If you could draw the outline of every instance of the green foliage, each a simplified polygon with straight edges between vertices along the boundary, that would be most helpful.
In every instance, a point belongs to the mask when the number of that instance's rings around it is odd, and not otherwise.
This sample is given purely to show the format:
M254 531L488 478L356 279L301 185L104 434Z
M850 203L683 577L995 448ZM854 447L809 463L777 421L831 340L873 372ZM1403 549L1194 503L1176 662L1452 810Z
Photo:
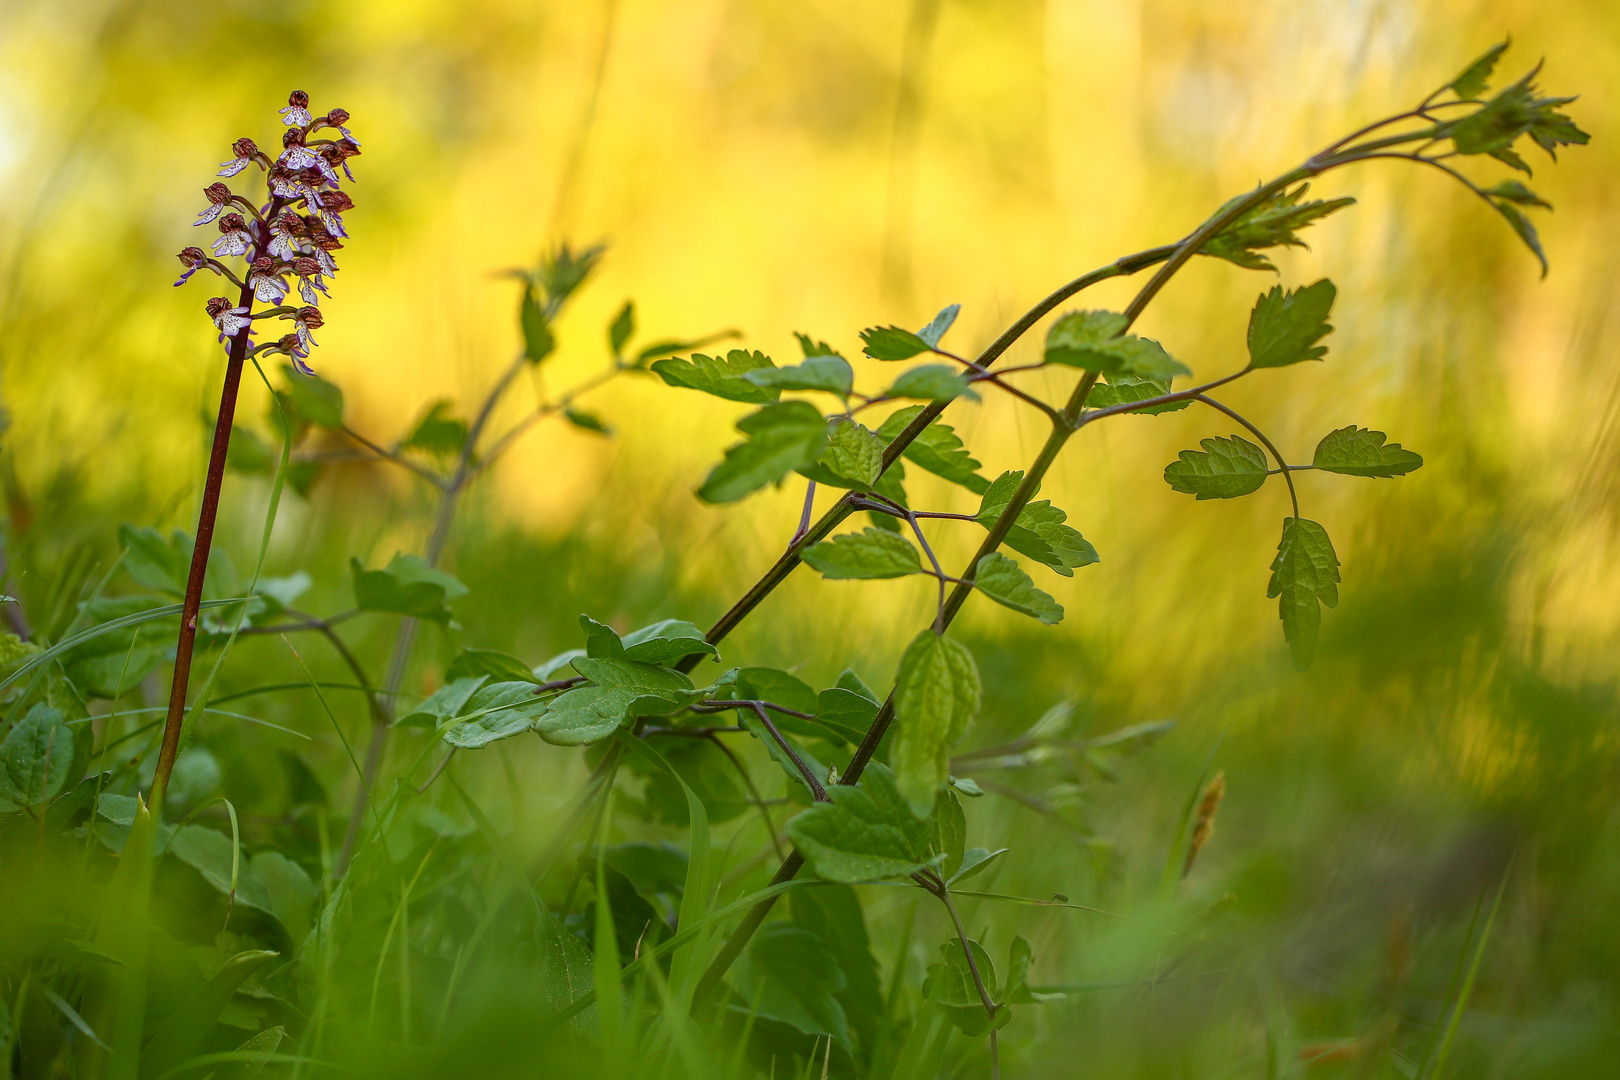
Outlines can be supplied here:
M396 554L386 568L367 570L357 557L350 562L356 608L367 611L405 615L447 625L452 618L447 603L467 594L467 588L452 575L430 566L421 557L408 554Z
M1004 541L1017 552L1042 564L1062 576L1071 577L1074 569L1100 562L1100 557L1093 546L1076 530L1066 524L1067 514L1046 500L1031 500L1024 505ZM1023 471L1009 471L998 477L984 492L976 520L988 530L1002 516L1024 478Z
M934 827L926 816L915 816L896 784L895 776L885 767L874 763L864 772L858 785L833 785L827 790L832 802L819 803L793 818L786 827L790 838L819 878L847 883L902 877L943 862L944 854L930 851Z
M1331 432L1321 440L1314 453L1313 466L1320 470L1354 476L1386 478L1407 474L1422 466L1423 458L1414 452L1403 449L1399 443L1385 444L1386 434L1351 425Z
M1195 495L1198 500L1241 497L1259 490L1269 475L1267 458L1262 448L1238 435L1201 439L1202 451L1181 450L1177 461L1169 464L1164 471L1164 480L1176 491Z
M840 535L807 548L802 555L803 561L829 579L873 579L898 577L922 572L920 558L914 545L902 536L868 526L860 532Z
M828 954L826 943L816 934L801 927L784 923L767 924L754 937L746 957L737 965L736 986L741 999L755 1015L787 1024L805 1035L829 1035L847 1048L850 1044L849 1025L838 995L847 988L847 980L836 956Z
M464 649L445 670L444 677L447 682L483 676L499 681L521 681L538 682L528 665L514 656L497 650L481 649Z
M778 483L791 472L811 466L820 456L829 441L826 425L819 411L804 402L792 401L768 405L738 422L737 427L749 438L727 450L723 461L713 469L698 491L699 497L711 503L722 503L735 501L771 483Z
M74 756L74 738L60 711L43 703L37 703L11 728L0 745L0 808L7 804L14 808L43 806L55 798L69 782Z
M787 367L759 366L744 373L743 378L759 387L779 391L821 391L847 398L853 387L854 371L844 358L835 354L808 355L802 364Z
M973 955L971 965L959 942L954 939L943 943L938 950L940 959L929 966L923 992L959 1031L970 1037L979 1036L992 1029L1004 1027L1011 1019L1011 1009L997 1008L993 1019L985 1008L978 986L981 981L994 1004L997 983L994 966L988 954L977 941L969 939L966 945Z
M744 377L751 373L774 368L772 361L761 352L733 349L723 359L695 352L689 361L676 358L659 360L651 364L651 368L667 385L698 390L728 400L756 404L775 402L781 391L758 384Z
M903 456L927 471L966 488L976 494L982 494L990 483L977 473L981 463L974 459L952 427L937 420L928 424L904 449ZM875 433L883 446L891 444L926 406L917 405L902 408L889 416Z
M884 393L885 397L893 398L930 400L944 402L960 397L970 400L978 400L978 395L971 388L968 376L945 364L925 364L906 370Z
M1303 671L1309 667L1315 654L1321 619L1320 603L1332 608L1338 603L1339 563L1326 530L1316 521L1292 517L1285 520L1283 534L1274 560L1267 594L1268 598L1279 598L1280 616L1296 667Z
M1284 292L1281 286L1276 286L1258 299L1250 317L1247 337L1251 368L1281 367L1308 360L1319 360L1326 355L1327 347L1315 344L1334 329L1327 323L1336 294L1336 288L1330 280L1323 279L1310 286Z
M474 692L451 720L438 731L444 742L460 749L480 749L498 741L530 731L539 715L547 711L545 703L537 699L533 684L527 680L488 683Z
M295 418L327 429L341 429L344 422L344 399L340 388L318 376L301 373L289 364L281 367L287 386L284 402Z
M1476 98L1488 88L1490 76L1503 53L1509 48L1510 38L1494 46L1474 61L1459 75L1447 85L1461 99Z
M1075 367L1109 376L1128 375L1166 382L1177 376L1191 373L1187 367L1170 357L1157 341L1123 333L1129 323L1124 315L1105 311L1078 311L1065 314L1053 323L1048 332L1044 355L1046 363Z
M980 558L976 566L974 584L985 595L999 604L1035 618L1048 625L1054 625L1062 620L1064 610L1051 596L1036 588L1029 577L1015 561L997 552L992 552Z
M877 481L882 465L883 441L867 428L847 418L837 418L829 422L827 446L814 465L800 471L810 479L833 486L869 491Z
M612 628L581 614L579 621L586 634L587 643L586 654L593 658L630 660L646 664L673 664L693 654L719 656L716 647L705 640L702 630L685 620L666 619L631 632L621 638Z
M469 434L468 425L463 421L450 415L453 405L449 400L440 400L433 403L418 421L401 445L401 449L416 450L441 458L451 458L461 453Z
M1275 265L1260 251L1281 246L1307 247L1297 234L1298 230L1355 203L1354 198L1302 201L1310 186L1303 183L1290 190L1279 191L1243 213L1203 245L1199 253L1223 259L1244 268L1276 271ZM1222 206L1215 216L1219 216L1249 196L1238 196Z
M1094 385L1087 399L1087 407L1100 409L1120 405L1133 404L1164 396L1172 392L1170 382L1151 379L1133 375L1117 375ZM1190 399L1182 400L1131 411L1130 415L1153 415L1186 409L1193 403Z
M901 659L895 682L895 721L899 730L893 757L898 787L917 818L925 817L933 806L936 793L944 787L949 776L949 751L964 735L979 711L981 688L978 670L971 652L958 641L926 629L911 642Z
M635 332L636 326L634 303L627 299L608 328L608 341L610 353L617 359L622 359L623 349Z
M860 336L864 344L864 351L867 356L883 361L902 361L932 350L931 346L917 334L893 326L869 328L861 331Z

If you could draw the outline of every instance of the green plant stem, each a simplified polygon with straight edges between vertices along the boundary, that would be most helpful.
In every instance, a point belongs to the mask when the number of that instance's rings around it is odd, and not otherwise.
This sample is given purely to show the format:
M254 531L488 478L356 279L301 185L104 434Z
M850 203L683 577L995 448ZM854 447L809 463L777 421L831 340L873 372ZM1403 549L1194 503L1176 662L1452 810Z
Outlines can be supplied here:
M976 962L962 921L950 896L949 890L942 878L926 873L912 875L922 887L941 900L949 914L982 1004L990 1021L991 1075L992 1080L999 1080L999 1048L995 1021L998 1008L985 984Z

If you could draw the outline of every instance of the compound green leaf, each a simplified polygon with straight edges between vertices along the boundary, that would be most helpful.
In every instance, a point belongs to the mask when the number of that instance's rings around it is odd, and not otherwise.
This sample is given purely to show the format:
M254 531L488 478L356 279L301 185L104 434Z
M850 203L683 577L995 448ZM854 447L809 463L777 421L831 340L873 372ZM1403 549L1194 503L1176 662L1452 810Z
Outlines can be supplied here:
M882 466L883 441L867 428L846 418L838 418L829 423L828 443L815 465L801 472L812 480L832 486L868 490L877 482Z
M886 767L875 763L868 766L857 785L835 784L828 788L830 803L819 803L792 819L786 828L790 838L819 878L849 883L905 876L938 863L943 857L927 852L933 829L929 821L915 817L897 789L894 776Z
M762 404L777 401L780 391L752 383L745 376L751 372L775 367L770 359L758 351L730 350L723 359L694 352L690 360L670 358L653 362L650 367L667 385L693 389L729 400L755 404Z
M1087 407L1097 409L1134 404L1167 395L1173 391L1169 382L1132 375L1121 375L1110 377L1107 382L1100 382L1093 387L1087 399ZM1191 400L1187 399L1130 411L1132 415L1154 415L1184 409L1190 406Z
M802 352L806 358L817 356L839 356L838 351L827 342L813 339L803 333L795 332L794 335L801 347Z
M1178 461L1170 463L1164 470L1164 480L1176 491L1195 495L1198 500L1239 497L1254 492L1262 486L1269 475L1265 453L1260 447L1237 435L1227 437L1201 439L1202 451L1181 450Z
M903 456L925 470L964 487L977 494L982 494L990 483L976 472L981 466L964 447L962 441L949 425L936 421L926 426L905 448ZM892 442L926 407L917 405L903 408L890 415L877 431L877 437L884 446Z
M1306 519L1287 517L1268 586L1267 598L1280 598L1280 616L1296 667L1302 671L1308 668L1314 656L1321 619L1319 603L1334 608L1338 601L1339 564L1328 535L1319 523Z
M962 396L973 401L979 400L978 394L972 390L967 376L951 366L944 364L925 364L910 369L903 373L885 393L885 397L943 401L949 401Z
M991 552L980 558L975 569L974 585L989 598L1004 606L1037 619L1043 623L1053 625L1061 621L1064 610L1052 597L1035 587L1029 577L1015 561L998 552Z
M1067 313L1054 322L1048 332L1044 356L1047 363L1064 365L1109 375L1134 375L1167 382L1175 376L1189 374L1189 369L1169 356L1159 343L1150 339L1124 334L1127 323L1125 315L1103 311L1076 311Z
M0 745L0 800L16 807L44 806L59 794L69 782L74 756L74 738L60 711L43 703L37 703L14 726Z
M1469 99L1476 98L1488 88L1490 77L1497 63L1510 44L1510 38L1494 46L1474 61L1448 85L1460 99Z
M1331 432L1321 440L1315 451L1313 465L1320 470L1347 475L1382 478L1396 477L1414 471L1423 465L1423 458L1414 452L1404 449L1397 443L1386 444L1385 433L1351 425Z
M530 667L514 656L497 650L483 649L466 649L457 655L446 670L444 677L449 683L471 677L486 676L495 681L520 681L537 682Z
M712 504L735 501L768 484L781 481L789 472L811 466L824 450L828 438L825 420L815 408L801 400L768 405L738 422L737 427L749 438L727 450L724 459L710 474L698 491L699 497Z
M399 726L418 726L438 728L464 712L466 705L472 694L490 680L486 673L452 680L418 704L414 709L396 721Z
M823 391L847 398L852 389L854 375L852 367L843 357L835 354L819 354L807 357L800 365L781 367L761 367L747 372L743 377L758 387L779 391Z
M783 922L771 922L758 930L738 966L736 978L739 996L756 1015L782 1022L806 1035L832 1037L847 1050L851 1048L848 1020L838 996L846 987L846 978L837 958L818 934L802 927Z
M802 555L803 561L830 579L874 579L899 577L923 572L917 549L902 536L870 526L860 532L840 535L807 548Z
M949 775L949 750L963 735L978 713L981 690L978 671L972 654L965 646L946 636L926 629L914 639L903 654L897 674L895 692L895 721L899 729L893 756L899 789L918 818L926 818L932 811L936 793L946 785Z
M929 966L923 989L924 993L964 1035L976 1037L991 1029L991 1018L985 1010L974 974L975 967L988 993L995 1001L996 987L995 969L988 954L978 942L969 939L968 946L972 953L974 964L970 967L959 940L951 939L940 946L941 960ZM1011 1009L1004 1006L995 1011L994 1024L999 1029L1011 1020Z
M899 361L908 359L931 350L931 346L915 333L892 326L871 328L861 331L860 336L864 344L864 351L867 356L883 361Z
M1315 344L1334 329L1328 321L1336 295L1336 288L1330 280L1323 279L1309 286L1285 292L1281 286L1275 286L1257 300L1249 321L1247 342L1253 368L1281 367L1308 360L1321 360L1328 348Z
M1016 551L1043 564L1062 576L1071 577L1074 569L1098 562L1100 558L1094 547L1076 530L1066 524L1067 514L1048 500L1032 500L1021 510L1017 521L1007 533L1005 543ZM1002 473L984 492L976 519L989 531L1005 511L1024 476L1022 470Z
M650 664L673 664L695 653L718 657L718 649L706 640L702 631L692 623L682 620L668 619L631 632L623 637L621 644L623 658Z
M917 336L931 348L936 348L943 337L953 325L960 311L960 304L953 303L944 308L923 328L917 332Z
M440 728L440 736L447 744L463 749L478 749L498 741L525 733L532 729L535 719L547 711L548 703L537 696L532 681L507 681L485 685L472 694L453 718Z
M1310 185L1302 183L1294 189L1277 193L1244 213L1203 246L1199 254L1220 258L1245 268L1276 271L1275 265L1259 251L1279 246L1307 247L1297 235L1297 230L1354 203L1354 198L1301 202ZM1234 196L1216 215L1249 196Z
M365 610L406 615L446 624L452 619L447 603L467 594L467 588L451 574L431 567L420 556L396 554L385 569L366 570L357 557L351 559L356 607Z

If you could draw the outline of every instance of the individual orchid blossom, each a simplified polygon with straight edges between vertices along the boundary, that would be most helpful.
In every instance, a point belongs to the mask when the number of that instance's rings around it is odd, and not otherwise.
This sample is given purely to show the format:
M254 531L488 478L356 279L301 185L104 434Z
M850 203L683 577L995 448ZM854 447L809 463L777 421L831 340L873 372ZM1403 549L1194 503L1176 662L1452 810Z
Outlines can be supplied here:
M234 156L232 160L222 164L218 175L222 177L233 177L242 172L253 160L258 153L257 147L253 140L244 137L236 141L233 145L233 152Z
M199 213L197 219L192 225L198 226L214 222L231 202L233 197L231 191L225 184L216 182L204 189L205 197L209 199L210 206Z
M256 298L263 303L279 304L286 296L289 290L289 286L285 278L279 273L283 265L278 260L265 256L255 260L252 264L247 283Z
M211 245L214 255L218 257L235 256L247 256L254 244L254 238L246 229L246 222L240 214L230 213L224 215L219 221L218 227L221 234Z
M247 306L232 307L227 297L213 297L207 301L206 309L219 331L219 341L227 343L237 335L243 328L252 325Z
M278 315L294 322L294 332L252 349L251 353L284 352L302 372L311 373L304 361L316 344L312 333L325 324L317 303L328 294L327 282L338 270L331 253L342 248L348 233L341 215L354 208L354 201L339 188L344 176L353 177L345 162L361 150L346 125L350 113L336 108L323 115L311 114L306 92L294 91L281 111L283 152L272 160L250 138L240 138L232 145L232 159L221 166L220 176L237 176L253 162L265 169L267 201L241 197L220 181L203 190L209 206L198 214L196 224L216 224L221 235L211 242L212 256L200 246L186 247L178 256L184 268L176 286L205 269L222 276L242 290L237 301L219 296L208 300L207 311L237 364L245 357L253 318ZM240 257L249 265L241 278L218 259ZM343 134L340 140L310 139L311 132L332 127ZM301 307L281 307L292 291L291 276L296 278ZM277 306L255 316L254 304Z
M300 90L290 93L288 106L280 110L283 124L288 127L308 128L312 124L312 119L307 107L309 103L309 98L306 92Z

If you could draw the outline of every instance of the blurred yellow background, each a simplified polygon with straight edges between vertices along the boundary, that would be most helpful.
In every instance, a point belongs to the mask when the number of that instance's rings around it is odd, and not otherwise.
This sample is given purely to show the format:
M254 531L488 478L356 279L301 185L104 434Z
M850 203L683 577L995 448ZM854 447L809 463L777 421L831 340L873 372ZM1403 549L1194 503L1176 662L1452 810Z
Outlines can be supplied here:
M1228 396L1302 461L1328 429L1363 423L1426 455L1426 468L1398 482L1301 476L1304 508L1336 537L1348 598L1378 581L1391 550L1476 551L1479 533L1510 529L1534 558L1510 560L1516 648L1576 677L1610 671L1620 623L1613 501L1620 477L1615 118L1620 112L1620 6L1610 1L920 0L686 0L354 0L347 2L7 0L0 19L0 362L14 500L66 485L79 504L190 529L222 359L202 310L214 278L170 289L201 193L238 135L271 144L287 90L307 89L317 110L344 106L363 146L347 245L313 365L345 389L354 426L385 442L403 434L430 399L451 397L465 415L518 347L514 285L494 275L561 239L612 244L601 273L560 324L561 348L542 373L553 391L592 374L605 362L604 328L624 298L634 297L644 340L736 327L747 343L789 363L799 329L857 355L864 325L919 325L946 302L964 305L951 343L977 349L1054 286L1120 255L1179 238L1219 204L1365 121L1408 107L1505 34L1514 36L1498 84L1547 57L1546 91L1583 94L1571 111L1594 138L1555 166L1538 155L1533 186L1558 208L1537 218L1553 268L1547 280L1499 219L1440 175L1382 162L1325 177L1316 193L1360 199L1277 259L1286 285L1331 276L1341 288L1328 362L1250 378ZM1097 425L1072 444L1045 491L1102 552L1103 564L1048 587L1070 612L1058 635L1108 643L1148 708L1187 692L1152 679L1170 657L1209 663L1243 652L1281 665L1282 638L1264 580L1286 504L1280 483L1245 501L1195 505L1159 479L1174 452L1231 426L1207 410ZM798 515L797 485L732 508L701 507L691 495L745 409L642 379L617 382L588 402L619 431L609 442L555 424L537 429L495 475L472 512L678 559L688 584L714 597L710 618L778 554ZM750 658L793 665L831 635L881 676L929 608L916 583L824 584L801 574L741 641ZM1206 378L1238 366L1249 305L1275 278L1202 259L1179 277L1140 325ZM1044 432L1038 416L995 399L949 413L990 474L1027 465ZM420 546L427 517L384 516L355 524L373 560ZM287 505L268 570L284 571L310 525L345 502ZM406 498L411 480L368 466L339 478L349 489ZM967 496L912 470L916 502L960 511ZM241 421L265 433L263 388L248 387ZM1121 306L1139 280L1096 289L1085 306ZM980 636L1015 618L987 605L969 611ZM234 477L226 499L262 503L262 484ZM977 537L942 533L946 558L959 564ZM232 542L251 552L257 523L244 512ZM515 420L535 399L522 388L495 425ZM1029 387L1066 394L1065 377L1035 375ZM1037 332L1009 360L1035 357ZM860 361L869 385L891 374Z

